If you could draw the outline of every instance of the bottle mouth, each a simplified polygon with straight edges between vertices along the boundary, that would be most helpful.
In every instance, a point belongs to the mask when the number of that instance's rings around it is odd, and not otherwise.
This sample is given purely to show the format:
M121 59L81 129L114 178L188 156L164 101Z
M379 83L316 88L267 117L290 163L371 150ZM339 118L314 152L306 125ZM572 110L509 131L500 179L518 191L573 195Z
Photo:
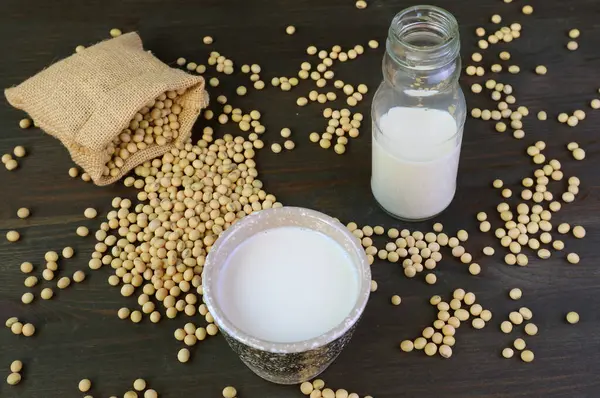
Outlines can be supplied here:
M410 67L429 69L443 66L450 62L458 56L460 48L458 23L452 14L442 8L426 5L408 7L398 13L394 18L389 28L387 44L387 52L398 62Z

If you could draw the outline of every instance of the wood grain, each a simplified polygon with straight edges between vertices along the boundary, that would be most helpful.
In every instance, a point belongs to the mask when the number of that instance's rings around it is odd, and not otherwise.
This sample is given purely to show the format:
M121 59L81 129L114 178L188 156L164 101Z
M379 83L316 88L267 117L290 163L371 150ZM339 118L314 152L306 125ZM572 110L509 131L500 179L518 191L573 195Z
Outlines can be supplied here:
M496 78L513 85L518 102L533 111L546 110L550 120L541 123L533 115L525 120L526 138L520 141L494 131L493 123L470 119L466 123L456 199L438 219L451 233L463 227L472 234L466 246L484 269L480 277L470 277L465 266L446 255L437 272L438 284L428 287L421 278L407 280L398 266L377 261L373 266L374 279L379 282L351 344L322 376L330 386L380 398L558 397L597 398L600 385L600 315L600 272L598 268L600 237L600 145L596 131L600 116L587 105L597 94L600 63L600 9L596 0L533 0L534 15L521 15L522 2L506 4L498 0L462 1L439 0L431 2L449 9L460 21L465 65L476 48L475 27L494 29L488 18L498 12L505 23L521 22L523 37L509 44L500 44L484 52L484 65L496 64L498 52L506 48L523 71L517 75L503 74ZM114 196L134 197L136 192L121 185L101 188L68 177L69 156L59 142L35 129L23 131L16 124L23 114L5 105L0 108L0 153L10 152L15 145L25 145L29 152L17 172L0 171L0 233L12 228L22 231L22 241L12 245L0 238L0 320L14 315L37 325L37 336L27 339L0 328L0 365L6 377L11 360L20 359L25 363L23 382L14 388L0 382L0 397L78 397L77 382L83 377L93 379L92 396L123 395L135 378L142 377L164 397L218 397L223 386L236 385L241 397L301 397L298 388L273 385L258 378L243 365L219 335L193 347L191 364L181 365L175 358L180 345L172 334L187 318L136 325L116 318L117 308L135 303L107 284L108 269L93 272L84 283L56 293L54 300L23 306L19 298L26 290L18 265L27 260L39 268L45 252L72 245L77 256L60 264L65 275L86 267L94 240L75 236L76 226L98 227L100 220L85 220L82 210L93 205L104 217ZM411 2L372 0L367 10L355 10L352 0L312 1L183 1L136 0L46 1L4 0L0 17L1 87L15 85L44 67L72 53L77 44L88 45L106 37L112 27L140 31L147 48L169 64L181 56L204 63L210 50L217 50L237 63L261 63L265 82L276 76L294 76L308 46L349 46L375 38L383 44L390 19ZM370 161L369 103L381 77L383 46L333 70L348 83L367 83L371 91L358 108L367 116L359 138L351 142L344 157L308 143L308 133L325 128L320 105L297 108L294 100L313 88L306 82L287 94L271 87L239 99L234 89L248 80L238 72L210 94L224 94L241 106L262 111L267 129L266 142L276 141L281 127L292 127L298 149L278 156L265 149L258 154L259 173L267 189L286 204L311 207L350 222L428 230L433 222L410 224L394 221L376 206L369 189ZM553 221L585 225L586 239L565 238L567 250L579 253L582 263L570 266L560 252L543 262L531 254L529 267L507 267L502 260L504 252L494 237L479 232L474 214L482 210L492 214L501 197L490 187L492 179L501 178L517 192L520 180L536 168L525 154L526 147L541 138L549 145L545 156L560 159L566 176L576 175L583 181L577 200L555 215ZM475 292L483 306L492 310L495 318L481 332L465 326L459 330L453 358L446 360L399 352L399 341L417 336L436 316L427 300L433 294L447 295L458 286ZM500 358L500 351L522 332L504 336L497 327L510 311L522 306L532 308L540 334L526 340L537 356L532 364ZM589 116L575 129L556 123L556 114L584 108ZM468 87L482 78L464 77L462 81L470 107L493 108L493 100L469 93ZM580 50L571 53L565 49L568 28L581 29ZM575 140L588 152L584 162L574 162L564 145ZM582 321L576 326L566 325L564 315L571 310L579 311ZM508 300L507 291L518 286L525 292L520 302ZM31 219L17 220L15 211L23 205L32 209ZM496 256L484 259L480 249L488 244L496 248ZM549 67L546 77L531 73L538 63ZM388 304L392 294L403 296L399 308ZM203 35L214 35L215 43L209 47L202 44ZM289 23L298 27L293 37L283 33ZM199 133L205 122L201 121L195 126L195 137ZM221 127L218 134L237 131ZM556 183L556 191L567 183Z

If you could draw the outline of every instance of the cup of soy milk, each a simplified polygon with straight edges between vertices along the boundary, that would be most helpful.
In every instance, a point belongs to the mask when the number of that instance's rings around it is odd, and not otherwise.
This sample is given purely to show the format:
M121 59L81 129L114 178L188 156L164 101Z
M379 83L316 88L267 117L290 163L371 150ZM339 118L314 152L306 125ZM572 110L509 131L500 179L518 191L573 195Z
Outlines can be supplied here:
M251 370L264 379L278 384L295 384L314 378L330 365L350 339L368 300L371 280L370 266L359 241L338 221L317 211L295 207L280 207L261 211L248 216L234 224L221 235L212 248L206 260L203 279L204 299L214 319L231 347Z

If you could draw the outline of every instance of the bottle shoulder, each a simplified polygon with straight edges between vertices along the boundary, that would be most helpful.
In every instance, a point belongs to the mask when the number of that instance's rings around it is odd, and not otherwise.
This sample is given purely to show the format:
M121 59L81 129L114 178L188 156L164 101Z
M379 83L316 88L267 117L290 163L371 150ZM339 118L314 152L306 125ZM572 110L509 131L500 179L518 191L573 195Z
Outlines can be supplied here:
M393 86L389 84L384 80L379 86L374 95L371 110L372 120L377 125L379 119L391 109L397 107L420 108L434 109L450 113L457 123L461 128L465 121L467 112L467 107L464 94L458 82L450 88L440 92L434 92L428 91L420 92L411 88L404 90L399 90L397 86Z

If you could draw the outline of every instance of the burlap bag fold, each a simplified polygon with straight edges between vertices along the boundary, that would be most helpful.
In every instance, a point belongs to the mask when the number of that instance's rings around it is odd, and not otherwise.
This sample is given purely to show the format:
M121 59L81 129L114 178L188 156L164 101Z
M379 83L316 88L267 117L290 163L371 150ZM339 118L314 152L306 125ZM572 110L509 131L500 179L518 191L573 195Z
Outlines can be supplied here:
M177 143L184 142L190 137L192 126L203 108L208 105L208 95L204 89L204 79L170 67L143 49L140 37L135 33L130 33L99 43L54 64L17 86L5 90L6 97L11 105L28 113L41 129L60 140L69 151L74 161L86 171L97 185L111 184L132 169L145 161L161 155L172 149ZM133 117L144 105L166 91L188 89L176 101L183 109L179 117L180 128L178 137L166 145L160 146L153 144L129 157L117 176L103 176L108 144L126 128Z

